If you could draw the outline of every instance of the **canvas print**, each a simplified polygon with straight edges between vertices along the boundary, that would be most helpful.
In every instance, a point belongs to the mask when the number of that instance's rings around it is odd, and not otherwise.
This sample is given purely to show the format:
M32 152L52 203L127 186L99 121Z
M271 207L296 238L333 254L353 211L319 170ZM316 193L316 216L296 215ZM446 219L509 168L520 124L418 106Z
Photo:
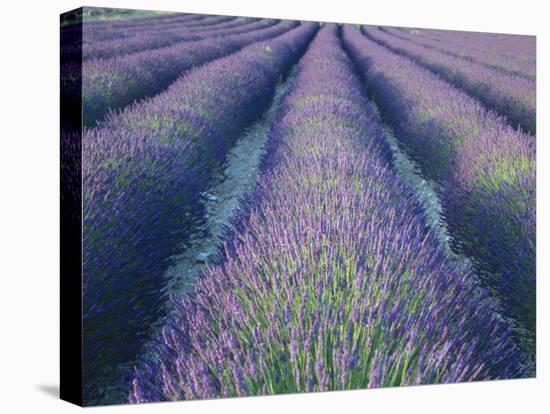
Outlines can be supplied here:
M82 406L204 399L526 378L536 376L535 232L536 218L536 37L488 33L84 7L61 15L61 397Z

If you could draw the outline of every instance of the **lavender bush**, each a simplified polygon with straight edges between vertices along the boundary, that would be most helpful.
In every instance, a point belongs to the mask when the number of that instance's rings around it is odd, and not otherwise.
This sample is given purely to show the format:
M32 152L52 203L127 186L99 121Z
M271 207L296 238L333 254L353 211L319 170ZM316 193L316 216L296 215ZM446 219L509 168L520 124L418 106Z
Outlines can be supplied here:
M94 29L97 33L118 30L122 31L127 28L140 27L146 28L158 25L164 25L172 23L186 23L194 21L198 21L210 18L213 15L181 13L156 14L129 19L96 19L88 20L82 16L82 20L89 28ZM71 24L62 24L61 29L61 34L68 33L73 30L78 30L77 28L80 23L73 23Z
M509 326L499 318L483 290L477 287L471 271L454 264L445 256L433 232L428 229L416 197L391 170L389 151L383 141L381 125L371 104L363 97L361 84L341 46L336 25L327 25L319 34L300 63L297 75L270 133L268 149L259 185L246 202L247 208L235 220L236 228L226 246L222 262L205 272L191 295L175 304L175 310L144 361L137 367L129 400L135 402L206 398L420 384L517 377L523 373L517 351L509 336Z
M380 29L400 38L418 43L424 46L430 47L457 57L471 60L513 75L518 75L535 81L536 75L536 42L534 36L527 36L486 33L477 33L443 30L397 28L388 27L381 27Z
M404 57L398 55L368 39L351 26L344 26L343 33L345 47L364 75L367 88L392 124L405 146L422 167L424 173L439 184L445 217L450 227L457 248L476 260L484 273L485 283L499 300L503 314L515 321L519 339L524 349L534 357L535 317L535 145L533 138L507 126L503 119L483 108L480 103Z
M278 21L271 19L264 19L254 22L246 19L235 19L228 22L224 20L222 23L215 25L209 25L205 27L198 27L190 28L184 25L177 25L174 27L163 27L152 30L135 29L133 35L128 35L123 38L117 38L96 42L90 41L86 25L84 25L84 36L85 40L82 50L82 60L95 59L103 59L138 52L149 49L154 49L169 46L176 43L186 41L195 41L210 37L229 35L236 34L268 27L273 25ZM68 59L75 59L80 58L75 50L72 55L69 50Z
M86 41L82 52L82 60L97 59L105 59L132 53L139 52L149 49L157 49L175 44L180 42L195 41L211 37L230 35L237 34L273 26L278 21L273 19L235 19L235 20L212 26L194 28L178 25L174 28L165 27L152 31L135 28L130 35L126 30L127 35L123 38L116 38L97 42L89 41L89 37L86 30L85 34ZM68 58L74 60L75 56L68 55ZM79 51L74 51L75 54Z
M535 135L536 127L536 85L534 81L523 77L507 74L478 63L455 57L438 51L397 37L384 32L374 27L363 26L362 30L370 38L396 52L410 58L420 65L431 70L470 95L475 97L488 107L505 116L513 127L520 126L527 131Z
M161 28L172 27L179 27L186 25L194 20L203 19L207 15L190 15L178 13L166 16L150 16L129 20L104 20L84 21L77 23L62 26L60 32L61 48L69 48L73 44L72 40L76 34L81 34L83 26L86 26L86 42L94 43L104 41L128 38L141 31L152 32Z
M91 388L87 392L87 399L99 392L95 387L101 370L119 365L134 356L149 333L151 324L159 317L165 297L162 276L176 250L203 221L204 209L198 193L204 190L216 166L220 165L226 153L239 134L267 108L279 80L300 56L317 29L317 23L306 23L274 39L249 46L237 53L193 70L163 93L148 101L134 105L118 115L110 117L100 128L87 130L83 138L83 197L84 369L86 381Z
M152 50L148 50L110 59L94 60L83 62L83 77L82 92L84 120L86 125L93 125L97 120L102 119L109 110L116 110L124 107L137 100L160 92L185 72L191 68L236 51L252 43L268 39L280 35L297 26L298 22L290 21L283 21L273 26L222 38L206 39L194 42L178 43L169 47Z

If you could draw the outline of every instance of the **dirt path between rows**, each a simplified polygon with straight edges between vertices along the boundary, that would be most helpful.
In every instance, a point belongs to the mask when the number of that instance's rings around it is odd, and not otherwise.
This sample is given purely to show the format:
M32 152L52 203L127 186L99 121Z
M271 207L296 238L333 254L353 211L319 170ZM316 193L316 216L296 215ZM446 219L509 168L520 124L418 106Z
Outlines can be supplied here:
M197 278L205 265L214 258L223 241L224 229L231 228L230 220L239 208L239 201L242 197L253 189L257 181L260 164L265 151L269 127L277 113L282 99L292 82L296 67L285 80L278 85L270 107L257 122L248 128L229 152L225 163L215 178L213 186L207 191L201 194L207 210L206 222L202 229L191 236L190 243L181 254L173 257L174 264L168 269L165 275L167 282L167 291L176 298L189 292L193 287Z

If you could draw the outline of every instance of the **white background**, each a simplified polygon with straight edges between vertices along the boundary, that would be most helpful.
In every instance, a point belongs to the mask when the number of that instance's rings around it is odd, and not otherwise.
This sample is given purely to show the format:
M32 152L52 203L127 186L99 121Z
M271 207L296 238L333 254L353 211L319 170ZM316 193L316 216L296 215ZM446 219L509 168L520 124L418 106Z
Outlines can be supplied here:
M84 5L80 2L66 0L37 2L9 0L2 3L0 65L1 133L0 140L0 411L4 413L57 413L76 412L78 408L57 399L59 358L58 354L59 200L58 105L59 13ZM90 1L87 6L108 6L250 16L488 31L537 35L538 51L538 199L538 376L537 380L526 380L315 394L101 408L106 412L135 413L272 412L344 412L481 413L530 413L549 412L550 380L548 330L548 255L548 181L548 136L545 136L548 112L549 31L548 22L549 11L543 9L545 1L418 0L402 1L380 0L340 0L307 2L295 0L190 0L170 1L136 0L118 1Z

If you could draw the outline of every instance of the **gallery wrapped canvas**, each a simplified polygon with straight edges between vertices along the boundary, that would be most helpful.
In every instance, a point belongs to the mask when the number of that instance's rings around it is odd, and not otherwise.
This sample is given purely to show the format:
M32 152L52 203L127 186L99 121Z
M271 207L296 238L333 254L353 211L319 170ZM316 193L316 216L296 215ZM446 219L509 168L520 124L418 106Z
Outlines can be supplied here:
M536 45L534 36L513 35L84 7L61 15L61 398L83 406L236 397L535 377L535 303Z

